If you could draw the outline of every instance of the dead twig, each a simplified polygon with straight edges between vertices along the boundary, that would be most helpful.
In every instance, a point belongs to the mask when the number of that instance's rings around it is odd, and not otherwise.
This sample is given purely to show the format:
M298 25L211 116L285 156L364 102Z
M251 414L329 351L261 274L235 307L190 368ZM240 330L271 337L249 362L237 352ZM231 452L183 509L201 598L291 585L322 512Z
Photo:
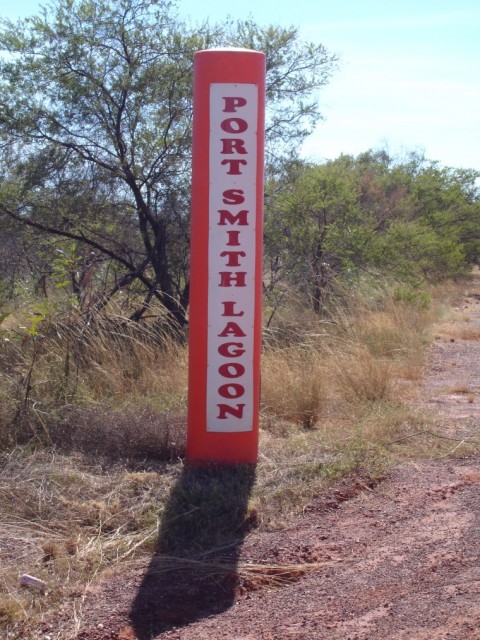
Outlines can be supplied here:
M429 429L419 431L388 442L387 445L392 445L415 437L421 435L427 434L440 439L443 439L461 443L457 446L461 446L463 444L480 445L480 442L476 440L468 440L464 438L456 438L437 433Z

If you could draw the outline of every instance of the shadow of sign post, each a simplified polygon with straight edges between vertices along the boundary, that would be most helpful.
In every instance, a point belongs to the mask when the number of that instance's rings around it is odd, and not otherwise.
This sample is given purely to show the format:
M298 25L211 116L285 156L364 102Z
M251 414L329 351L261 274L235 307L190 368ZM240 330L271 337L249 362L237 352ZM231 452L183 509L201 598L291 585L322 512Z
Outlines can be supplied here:
M162 518L156 549L133 602L130 614L131 623L139 640L149 640L164 631L175 626L185 625L210 615L222 612L233 605L239 582L238 561L245 534L256 525L256 516L249 514L248 503L255 476L255 465L220 466L212 465L204 468L185 468L180 479L172 490Z

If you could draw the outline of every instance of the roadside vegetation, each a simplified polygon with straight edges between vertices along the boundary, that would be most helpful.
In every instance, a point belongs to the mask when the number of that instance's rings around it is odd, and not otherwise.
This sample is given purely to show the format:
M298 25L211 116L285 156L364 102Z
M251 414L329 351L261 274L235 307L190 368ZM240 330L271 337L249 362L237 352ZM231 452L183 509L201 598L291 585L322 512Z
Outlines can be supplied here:
M82 603L92 581L101 574L119 575L140 557L147 557L157 548L160 532L173 530L178 546L188 530L195 539L173 553L170 562L181 572L185 556L190 558L206 547L203 535L221 549L232 535L231 524L222 525L222 517L230 520L237 483L224 481L206 502L196 484L181 491L183 517L171 516L171 502L186 471L183 459L185 448L186 347L182 343L115 316L119 329L106 324L89 333L52 317L38 325L34 336L19 327L29 323L13 313L2 333L0 391L2 398L2 442L0 473L0 528L2 532L0 620L5 638L26 638L40 622L62 613L65 633L73 631L82 620ZM287 526L292 517L319 501L338 483L367 489L379 482L392 461L424 455L444 456L452 444L426 433L435 429L435 420L408 403L415 396L426 347L432 337L432 323L443 317L447 301L462 292L462 285L444 285L413 301L398 300L395 290L363 286L347 293L342 290L321 317L291 301L278 310L277 324L266 330L262 370L260 456L252 486L239 513L233 537L238 539L239 531L273 530ZM19 585L19 574L32 574L48 583L48 594L32 593ZM191 519L192 508L202 515L201 522Z
M413 152L398 159L379 149L318 164L299 158L296 151L320 117L313 96L334 74L338 59L322 46L301 42L296 29L262 28L250 21L192 28L180 21L167 2L150 0L57 0L48 12L19 26L5 23L0 30L0 346L0 634L9 640L34 637L32 629L56 612L65 625L64 640L81 624L82 601L96 575L115 571L157 549L159 536L181 540L180 529L199 532L174 553L188 558L206 547L200 529L212 534L219 546L254 529L267 530L282 527L341 480L369 488L381 479L389 463L405 456L447 454L447 442L430 437L435 421L412 406L433 328L480 258L480 204L477 171L443 167ZM203 503L199 484L178 485L184 474L189 276L189 184L192 53L201 48L228 45L250 47L267 52L267 154L265 208L264 331L259 462L252 481L234 475L215 490L211 504ZM48 594L21 589L18 577L27 572L47 582ZM249 490L233 517L228 507L239 485ZM179 512L172 507L172 496L183 504ZM231 521L222 539L222 519ZM191 512L203 514L193 525Z

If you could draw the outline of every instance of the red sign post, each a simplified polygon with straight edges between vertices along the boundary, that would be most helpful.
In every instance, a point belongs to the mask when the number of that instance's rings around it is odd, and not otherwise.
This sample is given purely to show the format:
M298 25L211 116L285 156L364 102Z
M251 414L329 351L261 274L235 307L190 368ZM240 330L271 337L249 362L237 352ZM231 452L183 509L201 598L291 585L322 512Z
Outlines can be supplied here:
M189 385L187 458L189 463L215 462L224 463L256 463L258 448L258 420L260 392L261 308L262 278L265 73L265 54L245 49L219 49L199 51L195 57L191 235L191 265L189 331Z

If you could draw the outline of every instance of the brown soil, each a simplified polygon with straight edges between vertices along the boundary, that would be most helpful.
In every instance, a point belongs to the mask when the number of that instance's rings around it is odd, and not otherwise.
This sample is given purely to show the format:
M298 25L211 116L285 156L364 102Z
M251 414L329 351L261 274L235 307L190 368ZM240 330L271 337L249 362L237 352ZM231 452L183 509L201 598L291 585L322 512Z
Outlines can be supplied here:
M77 640L227 639L238 640L328 639L333 640L415 639L419 640L480 639L480 454L456 457L454 450L462 440L479 442L480 432L480 295L470 290L459 305L470 320L460 319L440 333L432 346L428 367L416 402L440 415L436 430L451 441L452 455L433 460L418 460L399 465L376 487L361 479L339 486L307 509L287 530L271 533L250 533L236 550L228 549L204 566L184 565L171 570L162 556L130 565L128 573L99 577L86 593ZM54 624L45 628L43 638L62 638Z

